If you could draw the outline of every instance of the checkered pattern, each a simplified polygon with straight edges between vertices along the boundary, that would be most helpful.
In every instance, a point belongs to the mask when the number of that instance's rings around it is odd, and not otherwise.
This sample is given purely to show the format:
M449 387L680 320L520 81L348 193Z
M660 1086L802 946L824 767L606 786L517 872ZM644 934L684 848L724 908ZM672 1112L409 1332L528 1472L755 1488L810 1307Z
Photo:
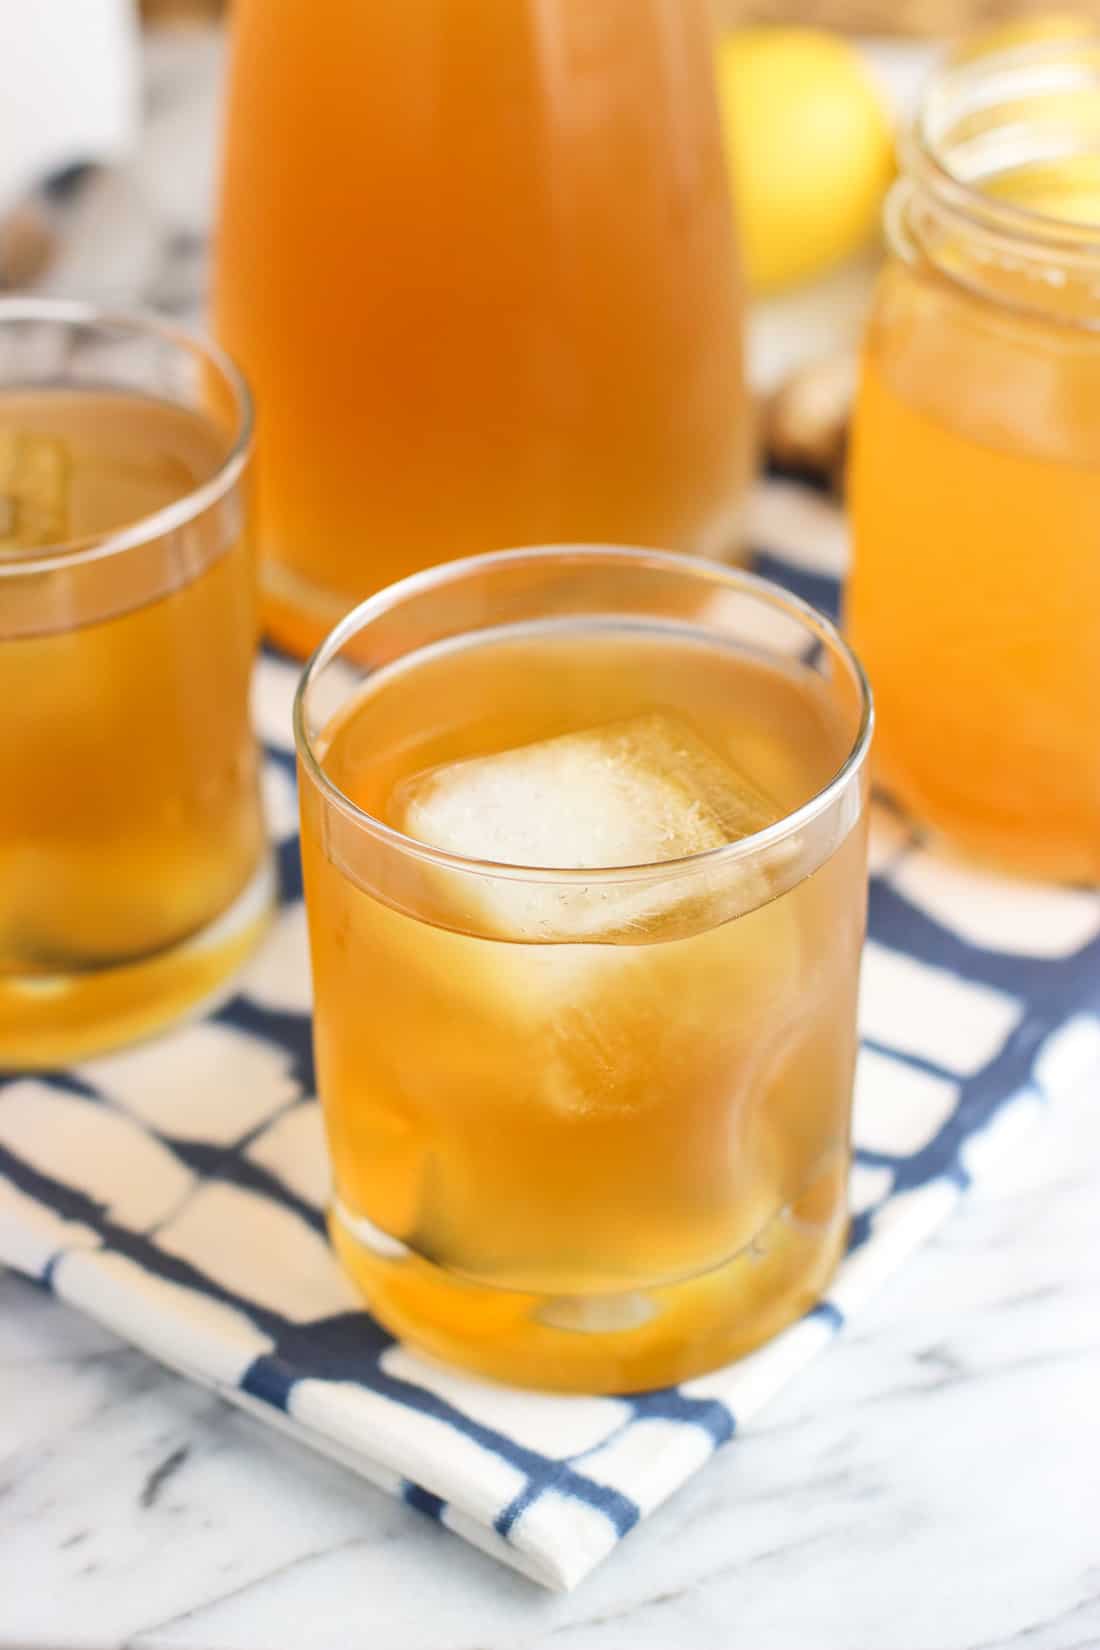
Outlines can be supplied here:
M336 1458L547 1586L572 1586L695 1469L827 1340L1043 1108L1100 1062L1100 893L1023 886L960 866L936 853L884 802L875 803L872 877L856 1101L852 1246L826 1301L758 1354L706 1378L634 1398L569 1398L500 1389L419 1359L367 1316L330 1254L323 1229L326 1166L312 1074L305 927L298 856L289 710L296 670L270 655L258 667L257 714L267 749L268 811L277 845L283 903L273 933L222 1008L154 1043L43 1076L0 1078L0 1257L160 1359ZM831 504L789 482L764 484L753 515L761 568L825 609L835 609L842 528Z

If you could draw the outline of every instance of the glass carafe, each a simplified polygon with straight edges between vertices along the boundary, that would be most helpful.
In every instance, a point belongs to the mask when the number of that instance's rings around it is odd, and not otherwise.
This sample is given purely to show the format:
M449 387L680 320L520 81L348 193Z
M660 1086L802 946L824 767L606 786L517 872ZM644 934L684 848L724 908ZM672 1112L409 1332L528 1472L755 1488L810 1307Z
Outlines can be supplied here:
M615 541L713 553L732 550L751 441L742 372L742 302L712 77L711 37L706 0L237 0L216 272L216 331L250 376L260 408L259 511L268 625L281 643L303 652L356 600L410 572L484 548L570 540Z

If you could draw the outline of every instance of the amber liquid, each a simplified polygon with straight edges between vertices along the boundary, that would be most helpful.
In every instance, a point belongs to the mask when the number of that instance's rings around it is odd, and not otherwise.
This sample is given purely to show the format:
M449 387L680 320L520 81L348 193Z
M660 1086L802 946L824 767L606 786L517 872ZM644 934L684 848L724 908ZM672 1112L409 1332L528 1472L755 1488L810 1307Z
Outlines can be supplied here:
M734 515L745 484L750 435L741 361L741 303L703 0L402 0L240 0L236 8L216 287L217 332L248 373L262 410L258 501L267 616L278 640L304 652L357 600L405 575L457 556L522 544L591 540L723 552L736 544Z
M673 905L600 933L599 891L592 943L523 943L485 937L476 885L454 907L469 913L464 932L428 920L432 881L404 886L399 911L326 853L316 792L303 787L303 847L314 971L316 1055L335 1178L332 1230L338 1250L382 1321L413 1343L481 1372L526 1384L578 1390L641 1388L683 1378L745 1351L809 1306L826 1282L843 1245L858 962L863 926L864 836L858 826L828 859L780 897L729 922L713 921L704 901L685 915ZM678 631L587 629L550 624L514 637L507 632L388 671L329 729L323 769L348 796L386 822L407 829L406 799L425 770L651 712L677 717L783 813L814 795L844 758L842 733L807 675L776 670Z
M855 556L846 612L853 639L871 678L877 705L876 761L887 784L924 820L969 850L1026 873L1065 880L1100 881L1100 352L1100 345L1052 288L1045 301L1067 311L1044 318L1013 312L1020 285L1004 274L1004 304L971 296L941 275L895 266L884 276L866 349L850 480Z
M225 436L196 412L134 395L37 389L0 395L0 560L13 567L30 555L46 558L40 576L0 583L0 775L0 1065L38 1065L63 1060L152 1029L217 983L253 940L260 916L205 946L188 946L232 906L262 865L263 836L247 698L256 627L252 569L245 539L220 544L204 566L208 534L193 524L187 544L166 535L79 577L49 566L50 543L87 544L171 504L214 475L226 455Z

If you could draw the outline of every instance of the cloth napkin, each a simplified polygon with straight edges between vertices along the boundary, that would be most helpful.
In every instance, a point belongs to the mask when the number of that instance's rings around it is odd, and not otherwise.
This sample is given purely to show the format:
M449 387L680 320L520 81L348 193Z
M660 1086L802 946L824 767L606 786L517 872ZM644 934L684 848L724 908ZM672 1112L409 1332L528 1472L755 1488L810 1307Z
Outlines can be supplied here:
M325 1159L311 1063L306 935L297 848L290 709L297 668L268 655L257 669L257 717L267 752L268 807L281 877L282 907L268 941L221 1006L157 1041L48 1075L0 1077L0 1258L169 1365L343 1463L547 1587L572 1587L708 1458L829 1339L1041 1113L1100 1063L1100 892L1025 885L966 866L931 848L888 803L877 801L855 1111L851 1246L825 1301L761 1351L721 1371L667 1390L631 1397L560 1397L496 1387L429 1362L398 1343L368 1315L333 1260L324 1236ZM758 489L751 524L761 570L833 611L845 544L841 514L821 495L775 479Z

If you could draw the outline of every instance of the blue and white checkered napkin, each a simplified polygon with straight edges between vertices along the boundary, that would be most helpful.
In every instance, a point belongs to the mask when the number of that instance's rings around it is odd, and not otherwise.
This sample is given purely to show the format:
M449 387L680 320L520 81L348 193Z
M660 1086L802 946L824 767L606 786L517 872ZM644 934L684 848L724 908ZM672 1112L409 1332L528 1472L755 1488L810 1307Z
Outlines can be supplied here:
M284 904L273 934L225 1006L159 1041L49 1076L0 1078L0 1257L160 1359L343 1462L547 1586L573 1586L823 1345L1043 1108L1100 1061L1100 893L1024 886L968 869L924 847L899 817L877 805L856 1107L852 1247L825 1302L762 1351L728 1369L673 1389L631 1398L566 1398L493 1387L424 1360L395 1342L367 1315L331 1257L324 1235L325 1161L311 1069L305 928L298 863L289 711L296 671L269 657L259 668L259 720L267 744L270 815L279 846ZM769 482L757 494L754 530L763 569L824 607L834 607L843 533L840 516L824 499L790 483Z

